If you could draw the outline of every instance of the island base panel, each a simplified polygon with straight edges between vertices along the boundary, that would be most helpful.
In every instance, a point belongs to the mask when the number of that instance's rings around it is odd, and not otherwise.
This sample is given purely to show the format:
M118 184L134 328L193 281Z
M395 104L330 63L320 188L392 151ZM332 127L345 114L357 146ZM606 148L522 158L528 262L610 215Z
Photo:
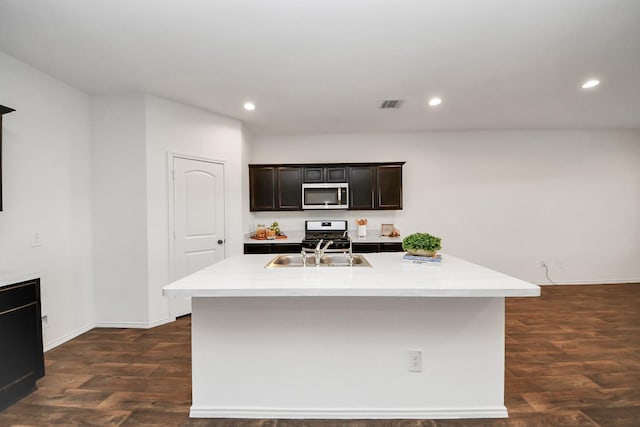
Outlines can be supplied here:
M421 298L329 297L215 298L199 297L193 299L192 332L193 401L190 416L201 418L494 418L507 416L504 400L504 298ZM409 372L409 350L421 350L423 360L423 372Z

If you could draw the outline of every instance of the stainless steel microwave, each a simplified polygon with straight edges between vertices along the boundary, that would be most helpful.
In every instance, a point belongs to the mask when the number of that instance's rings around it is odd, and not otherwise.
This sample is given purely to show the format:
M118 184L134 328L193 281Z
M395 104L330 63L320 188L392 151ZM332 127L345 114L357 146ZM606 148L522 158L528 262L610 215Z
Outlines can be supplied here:
M347 209L349 205L348 196L348 183L316 183L312 184L302 184L302 209Z

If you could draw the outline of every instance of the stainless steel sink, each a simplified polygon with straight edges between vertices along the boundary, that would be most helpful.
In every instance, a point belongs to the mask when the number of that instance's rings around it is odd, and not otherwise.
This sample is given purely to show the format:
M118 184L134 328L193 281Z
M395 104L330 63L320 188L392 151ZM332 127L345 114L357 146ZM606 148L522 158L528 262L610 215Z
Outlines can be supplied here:
M351 266L348 259L345 254L333 254L331 255L325 255L320 258L320 263L319 267L372 267L370 263L361 255L354 255ZM284 254L277 256L268 263L264 268L302 267L304 266L303 259L300 254ZM306 257L306 267L316 267L315 262L315 256L311 254Z

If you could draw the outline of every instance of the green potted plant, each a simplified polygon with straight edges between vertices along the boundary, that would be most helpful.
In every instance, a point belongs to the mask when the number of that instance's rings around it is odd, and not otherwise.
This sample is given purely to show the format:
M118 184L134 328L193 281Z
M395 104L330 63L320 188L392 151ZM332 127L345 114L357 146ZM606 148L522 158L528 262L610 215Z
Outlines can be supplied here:
M431 257L435 255L437 251L441 249L441 238L433 236L427 233L415 233L404 237L402 244L402 248L410 254L420 256L429 256Z

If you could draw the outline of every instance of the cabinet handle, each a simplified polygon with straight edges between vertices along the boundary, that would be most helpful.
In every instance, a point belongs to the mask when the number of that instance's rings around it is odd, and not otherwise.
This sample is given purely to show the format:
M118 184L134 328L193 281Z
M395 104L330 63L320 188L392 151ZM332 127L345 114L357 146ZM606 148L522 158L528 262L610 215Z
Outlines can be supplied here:
M221 239L220 239L216 242L220 245L221 245L225 242Z

